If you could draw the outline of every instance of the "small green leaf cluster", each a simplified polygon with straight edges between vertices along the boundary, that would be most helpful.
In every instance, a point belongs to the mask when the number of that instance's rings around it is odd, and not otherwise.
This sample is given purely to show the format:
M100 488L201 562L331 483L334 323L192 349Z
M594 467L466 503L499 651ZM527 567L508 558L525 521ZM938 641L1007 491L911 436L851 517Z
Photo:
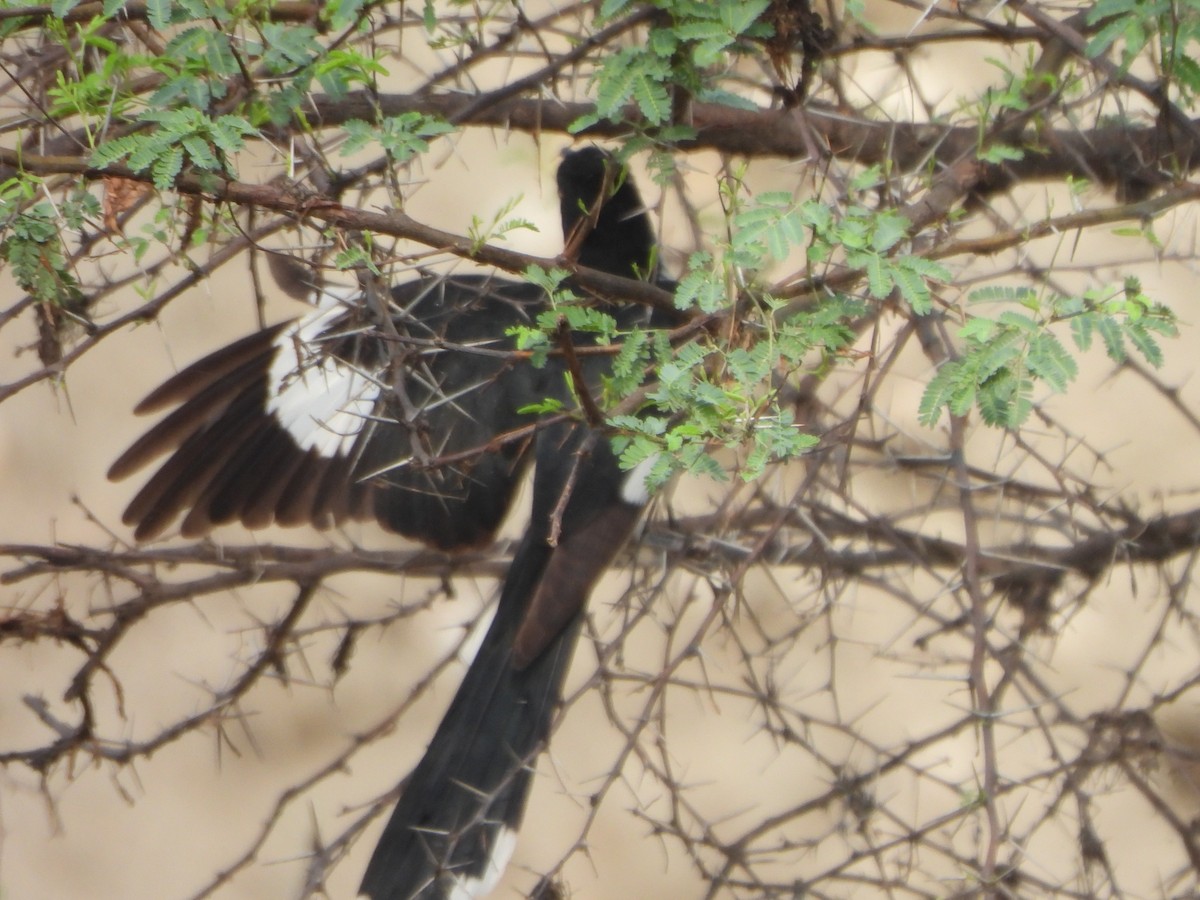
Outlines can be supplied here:
M329 48L320 43L318 30L309 25L273 22L254 22L259 38L239 41L238 52L244 62L258 60L269 77L257 84L258 90L250 94L243 111L255 125L268 121L279 126L287 126L303 108L306 95L317 86L332 98L342 98L356 85L373 86L375 77L386 74L386 68L374 57L349 46ZM166 105L184 94L193 105L207 106L197 101L209 94L215 97L224 96L226 81L239 74L240 68L230 49L227 34L197 28L207 36L190 39L201 43L194 47L184 42L190 31L183 33L172 42L174 52L166 56L178 69L151 99L155 105ZM324 14L335 15L336 11L326 9Z
M374 240L371 232L362 232L359 239L345 244L334 256L334 267L341 271L363 270L377 277L384 276L374 256ZM336 239L337 235L331 230L328 234L329 239Z
M575 294L566 283L572 273L559 267L547 270L537 266L529 266L523 274L526 280L542 288L550 302L549 308L539 314L531 325L511 327L506 334L515 339L518 349L530 352L532 364L539 369L544 366L551 351L557 347L556 336L563 323L577 335L587 335L597 344L612 344L620 334L614 317L589 305Z
M926 388L920 406L920 420L929 427L937 422L944 407L959 417L975 406L986 424L1014 429L1023 423L1033 408L1033 390L1039 382L1060 393L1077 377L1076 360L1051 329L1055 324L1067 322L1075 347L1086 352L1098 335L1110 358L1119 362L1127 359L1130 347L1156 368L1164 361L1157 337L1173 337L1178 333L1175 317L1169 309L1146 298L1137 280L1130 278L1119 292L1092 290L1077 296L1044 295L1027 288L990 287L976 291L967 299L974 303L1002 303L1011 306L995 317L970 316L958 333L965 343L961 356L944 363Z
M252 22L260 39L247 39L238 48L244 60L258 59L269 78L256 84L257 90L246 103L245 114L255 125L268 121L281 127L289 126L297 115L302 115L307 95L317 87L332 98L342 98L355 86L375 87L375 78L388 72L375 56L362 52L351 45L329 47L322 43L319 31L310 25L275 22ZM357 19L361 3L323 5L321 15L333 28Z
M206 19L222 15L221 11L213 8L212 4L203 0L147 0L146 5L148 20L152 27L159 31L165 30L171 25ZM110 18L126 5L122 0L105 0L104 15Z
M241 115L257 127L267 122L281 126L291 123L304 106L305 97L318 86L327 96L342 97L355 85L373 86L375 78L387 72L377 58L350 45L328 47L317 27L304 23L265 21L261 4L214 4L200 0L167 3L153 0L145 5L150 25L171 35L159 56L130 54L103 35L103 31L124 4L106 0L101 14L83 23L69 25L51 18L44 32L62 46L70 61L52 95L52 113L79 115L96 125L121 124L138 105L158 111L181 107L210 111L215 102L228 101L233 84L245 91L237 106L224 111ZM362 25L364 0L343 0L321 5L322 23L335 29ZM137 96L130 87L147 74L158 82L148 97Z
M313 77L330 96L336 98L343 97L355 85L375 87L375 76L388 74L387 69L375 57L361 53L351 48L330 49L320 49L321 56L313 61L310 68Z
M717 256L705 250L692 254L675 293L675 304L682 310L695 308L710 314L734 301L739 290L751 284L758 274L773 262L784 260L794 247L801 245L816 222L831 220L832 212L817 200L797 203L790 193L783 192L767 192L748 199L742 197L744 169L735 173L722 184L722 200L726 213L729 240Z
M67 73L61 69L55 74L56 84L49 91L50 102L49 113L52 117L61 118L77 115L83 117L90 141L94 141L93 128L88 119L95 117L97 111L108 108L110 103L114 116L124 116L132 108L132 99L114 91L113 85L123 80L123 74L131 68L131 61L115 54L107 55L99 70L89 72L77 79L68 78Z
M650 483L659 483L677 470L724 479L725 467L712 455L714 448L745 451L739 474L748 481L759 477L769 463L798 456L816 444L818 438L803 431L792 411L780 404L778 388L794 373L812 365L813 352L830 361L854 336L847 323L863 311L861 305L846 298L832 297L814 309L791 316L776 324L772 315L783 306L777 303L766 306L765 324L752 328L744 344L724 352L711 338L673 347L663 332L637 332L626 337L606 384L606 397L624 399L640 388L648 370L653 372L653 383L645 392L645 408L637 415L616 415L609 421L620 432L615 444L624 468L631 468L648 459L654 460Z
M0 258L7 262L17 283L36 300L69 309L77 306L83 297L77 279L68 264L62 238L63 230L80 231L86 220L99 216L99 202L86 191L78 190L58 205L43 202L10 216L3 224L5 234L0 246ZM0 197L7 201L17 186L13 181L0 188ZM6 203L0 203L0 208L12 208Z
M952 276L948 269L936 262L923 257L897 252L898 246L908 233L911 224L904 216L892 209L872 209L856 204L849 205L837 216L826 206L806 203L806 222L813 231L808 255L811 263L826 262L840 249L848 266L866 272L868 296L877 300L887 299L895 289L917 315L928 314L932 308L931 282L947 282Z
M1119 291L1089 291L1081 297L1064 299L1059 315L1069 319L1075 344L1083 351L1090 349L1095 336L1099 336L1110 359L1121 363L1129 357L1126 342L1147 362L1157 369L1164 363L1164 355L1156 337L1176 337L1178 333L1177 320L1172 311L1164 305L1153 301L1145 295L1138 278L1128 277Z
M352 120L345 123L344 130L348 138L341 151L343 156L356 152L367 146L380 146L394 163L399 164L430 150L427 138L453 132L455 127L439 118L412 111L395 116L385 117L374 123L358 120Z
M147 18L152 27L160 31L171 25L212 16L214 12L204 0L148 0L145 4ZM82 0L52 0L51 11L55 17L61 19L81 4ZM101 14L105 18L112 18L125 8L128 0L103 0Z
M1200 38L1200 0L1098 0L1088 11L1088 25L1097 27L1090 38L1085 51L1090 58L1097 57L1119 44L1121 71L1126 72L1154 40L1161 69L1183 101L1189 103L1200 95L1200 64L1197 60L1197 43Z
M815 199L798 202L787 192L766 192L747 201L741 198L741 178L737 175L722 192L732 235L723 258L717 262L707 251L692 255L675 299L682 310L694 307L710 313L729 301L728 283L744 285L773 262L782 260L796 247L807 242L806 255L809 264L825 264L839 254L848 266L866 272L868 296L884 301L896 290L917 314L927 314L932 308L931 282L947 282L952 278L950 271L936 261L897 252L911 225L903 215L889 208L873 209L853 202L840 211ZM850 186L852 190L864 189L877 181L879 172L873 168L859 175Z
M151 95L147 101L150 109L165 109L178 104L186 104L199 109L207 109L215 101L223 100L228 94L228 80L239 73L239 66L230 37L225 31L208 26L197 26L182 30L169 40L161 57L153 62L154 67L163 77L163 82Z
M121 47L102 31L107 24L104 18L97 17L70 30L59 20L48 20L45 32L64 49L69 62L55 72L55 86L49 89L49 114L56 119L79 116L91 144L96 140L96 128L106 122L123 118L134 106L135 100L124 88L130 76L141 68L157 68L157 57L127 52L128 48Z
M575 133L602 120L621 121L626 107L632 102L652 129L669 124L672 90L679 86L701 101L746 106L746 100L709 86L704 71L724 64L730 56L746 52L745 38L769 37L772 28L758 20L770 5L769 0L718 0L709 3L692 0L654 0L653 5L664 13L661 23L650 27L646 41L623 48L607 56L595 75L596 112L578 119L570 128ZM632 0L604 0L597 19L610 22L630 7Z
M611 344L620 334L615 319L608 313L580 303L566 303L559 301L554 309L541 312L536 320L538 328L544 333L549 333L563 324L576 335L592 335L599 344Z
M149 171L156 187L163 191L170 187L186 163L198 171L237 174L228 157L243 148L246 137L258 131L241 116L224 115L214 119L199 109L184 107L179 109L160 111L145 111L138 120L154 127L105 142L93 152L90 163L99 169L124 160L131 171L139 174Z
M510 217L509 215L523 199L520 195L508 200L500 209L495 212L489 222L485 222L481 217L473 214L468 229L468 236L471 241L472 253L476 253L490 241L501 240L513 231L522 230L538 231L536 225L529 220L521 217Z
M985 162L996 164L1019 161L1025 157L1024 149L997 141L992 134L998 120L1010 113L1026 113L1030 108L1030 99L1049 91L1069 89L1074 81L1069 77L1064 80L1062 73L1052 74L1040 70L1031 51L1024 69L1016 71L1000 60L988 58L988 62L1002 73L1003 82L997 86L989 86L977 101L967 106L967 114L976 126L978 138L977 158Z

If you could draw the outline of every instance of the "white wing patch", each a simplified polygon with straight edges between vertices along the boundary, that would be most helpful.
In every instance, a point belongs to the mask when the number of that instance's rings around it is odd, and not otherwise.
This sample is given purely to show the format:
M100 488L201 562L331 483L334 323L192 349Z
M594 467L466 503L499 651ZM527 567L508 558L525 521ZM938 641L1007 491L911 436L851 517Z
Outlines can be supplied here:
M320 341L321 334L345 310L340 299L327 295L320 311L302 319L281 333L275 340L276 351L268 373L269 396L267 408L303 451L313 450L327 458L348 455L358 435L373 412L380 387L372 375L324 353Z

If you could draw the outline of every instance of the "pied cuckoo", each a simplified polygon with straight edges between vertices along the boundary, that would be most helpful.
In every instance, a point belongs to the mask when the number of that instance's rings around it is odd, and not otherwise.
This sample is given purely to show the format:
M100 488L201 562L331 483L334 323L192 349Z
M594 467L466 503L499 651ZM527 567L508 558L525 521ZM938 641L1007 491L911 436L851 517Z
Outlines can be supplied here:
M347 300L326 292L314 313L257 332L207 356L168 380L137 405L138 414L174 408L113 463L108 476L118 479L170 454L131 501L123 517L140 541L158 536L182 515L181 532L196 537L223 523L331 526L349 519L374 519L387 529L447 551L479 545L492 539L530 462L534 467L531 516L502 583L495 618L421 761L410 776L366 870L360 895L376 900L483 896L495 886L513 849L537 755L544 745L592 588L635 526L647 499L645 466L623 473L601 431L575 415L535 418L518 410L549 397L574 405L561 356L539 369L512 357L508 328L530 324L549 302L534 285L488 276L429 276L393 286L386 314L369 292ZM595 147L566 153L557 173L564 237L579 265L622 277L653 277L655 238L640 196L609 155ZM649 321L645 307L599 301L623 329ZM603 356L578 355L574 371L594 390L604 370Z

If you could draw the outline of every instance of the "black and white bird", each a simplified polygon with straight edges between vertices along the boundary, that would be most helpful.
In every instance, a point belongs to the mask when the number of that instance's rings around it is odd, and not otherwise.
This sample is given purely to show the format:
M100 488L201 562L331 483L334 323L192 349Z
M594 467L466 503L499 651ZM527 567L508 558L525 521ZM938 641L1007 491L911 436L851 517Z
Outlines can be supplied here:
M174 376L140 402L139 414L176 407L113 463L108 476L119 479L170 453L128 506L124 517L140 541L158 536L182 515L181 533L196 537L223 523L333 525L351 519L374 519L390 530L449 551L491 541L530 463L534 466L531 514L503 583L495 617L427 751L409 779L368 865L360 892L373 900L483 896L496 885L514 846L536 757L545 743L591 590L633 530L646 503L645 466L623 473L598 423L570 415L537 420L520 409L549 397L574 404L561 356L539 369L513 356L509 328L531 323L549 304L539 287L494 277L452 276L420 278L394 287L385 313L363 296L351 302L328 295L315 313L258 332L217 351ZM607 153L592 147L565 154L557 176L566 245L582 266L625 277L655 277L654 233L637 190ZM606 309L623 329L648 322L646 308L608 300ZM594 390L605 368L603 356L577 355L574 370Z

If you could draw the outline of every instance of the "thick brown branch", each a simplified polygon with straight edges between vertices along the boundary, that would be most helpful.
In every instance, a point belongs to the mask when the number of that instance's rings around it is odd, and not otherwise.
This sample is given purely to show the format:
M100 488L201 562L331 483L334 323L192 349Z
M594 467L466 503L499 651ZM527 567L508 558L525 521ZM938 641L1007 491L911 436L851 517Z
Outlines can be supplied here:
M541 258L486 244L481 245L467 237L424 225L402 212L375 213L304 195L283 184L258 185L229 180L213 175L183 174L175 181L175 188L184 194L205 196L213 200L295 214L299 218L314 219L347 229L368 231L406 239L464 258L519 274L531 266L573 268L566 260ZM599 294L675 312L672 294L651 284L578 267L574 277L580 285ZM40 175L69 174L91 177L114 174L145 182L149 178L117 166L101 170L76 157L41 157L0 147L0 165L12 165Z
M835 157L867 165L889 163L896 171L914 171L932 161L943 168L976 156L980 135L976 125L946 126L911 122L874 121L817 102L795 110L747 109L695 102L690 109L695 138L677 144L680 150L710 149L756 157L806 158L814 131ZM1028 129L1021 137L1021 145L1030 149L1022 159L1005 163L1006 172L1017 181L1075 178L1097 180L1109 186L1137 184L1144 188L1171 182L1174 171L1192 171L1200 161L1200 147L1192 135L1200 120L1191 120L1186 127L1140 126L1119 122L1085 130ZM377 115L391 116L414 110L454 120L470 107L472 124L511 128L532 133L565 132L570 124L595 110L590 103L549 102L535 98L512 98L480 109L473 98L447 94L430 95L394 94L373 97L359 92L337 101L322 97L313 97L314 118L327 127L355 119L373 120ZM581 132L585 136L614 138L628 135L631 124L643 124L636 108L624 110L625 122L600 122ZM1178 170L1163 169L1159 162L1168 149Z

